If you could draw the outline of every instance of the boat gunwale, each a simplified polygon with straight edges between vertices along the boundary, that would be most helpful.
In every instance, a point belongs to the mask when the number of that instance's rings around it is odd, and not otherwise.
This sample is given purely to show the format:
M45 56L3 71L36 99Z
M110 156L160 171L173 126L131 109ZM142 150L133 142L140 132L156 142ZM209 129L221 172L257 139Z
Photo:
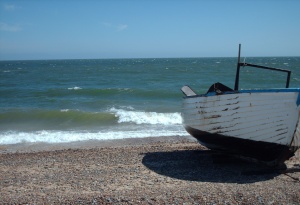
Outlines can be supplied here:
M191 96L185 96L182 98L191 98L202 97L206 97L222 95L236 94L253 93L277 93L282 92L282 93L286 92L288 93L293 92L298 93L296 92L300 93L300 88L272 88L270 89L249 89L234 91L226 91L221 93L221 94L214 92L209 92L205 94L198 94Z

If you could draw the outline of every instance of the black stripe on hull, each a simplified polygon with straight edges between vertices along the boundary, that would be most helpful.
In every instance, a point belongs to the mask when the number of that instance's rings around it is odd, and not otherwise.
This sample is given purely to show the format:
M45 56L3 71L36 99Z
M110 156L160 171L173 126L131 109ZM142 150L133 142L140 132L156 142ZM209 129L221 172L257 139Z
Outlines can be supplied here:
M293 156L293 152L289 148L288 146L273 143L244 139L217 134L214 134L192 128L188 126L184 126L187 132L197 139L200 143L210 149L214 150L223 151L232 154L256 159L260 161L277 163L283 163L287 159Z

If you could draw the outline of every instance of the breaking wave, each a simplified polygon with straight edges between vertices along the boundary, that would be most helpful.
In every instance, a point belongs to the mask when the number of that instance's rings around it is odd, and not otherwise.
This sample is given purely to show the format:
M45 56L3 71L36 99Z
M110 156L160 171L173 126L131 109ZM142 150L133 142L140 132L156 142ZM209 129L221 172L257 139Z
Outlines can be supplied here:
M141 111L137 111L130 107L119 109L113 107L101 112L86 112L75 110L64 109L55 111L43 110L22 111L18 110L0 113L0 144L13 144L25 142L35 143L33 142L59 143L90 140L104 140L130 138L159 137L157 136L186 136L187 134L181 125L182 120L179 113L162 113Z
M134 111L129 111L121 109L120 109L113 108L109 110L114 113L117 118L119 123L129 122L139 124L149 124L154 125L158 124L165 125L173 125L180 124L182 123L182 119L180 113L160 113L154 112Z

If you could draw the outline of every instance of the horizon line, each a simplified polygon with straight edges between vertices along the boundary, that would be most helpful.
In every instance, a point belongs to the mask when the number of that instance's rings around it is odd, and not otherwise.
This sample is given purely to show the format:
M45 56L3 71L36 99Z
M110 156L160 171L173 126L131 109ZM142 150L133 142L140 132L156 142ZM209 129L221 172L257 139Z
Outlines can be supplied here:
M189 59L196 58L239 58L236 56L229 56L225 57L220 56L218 57L120 57L102 58L52 58L46 59L48 58L42 59L0 59L0 61L33 61L58 60L115 60L132 59L180 59L180 58L182 59L187 58L185 59L191 58ZM284 58L291 57L300 57L300 56L250 56L244 57L246 56L241 56L241 58L269 58L286 57Z

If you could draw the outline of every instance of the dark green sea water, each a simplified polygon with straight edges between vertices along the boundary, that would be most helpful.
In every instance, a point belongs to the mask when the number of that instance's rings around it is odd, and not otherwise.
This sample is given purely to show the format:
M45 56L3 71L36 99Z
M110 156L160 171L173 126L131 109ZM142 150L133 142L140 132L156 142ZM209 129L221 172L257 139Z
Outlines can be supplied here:
M110 139L136 137L187 135L182 126L180 114L182 94L180 90L183 85L189 85L199 93L205 93L212 83L219 82L233 88L236 68L237 58L171 58L169 59L107 59L85 60L50 60L28 61L0 61L0 144L11 144L23 142L65 142L94 139ZM242 68L240 82L240 88L281 88L285 87L286 74L272 71L259 70L255 68ZM247 58L245 62L292 70L290 87L300 87L300 57L261 57L259 58Z

